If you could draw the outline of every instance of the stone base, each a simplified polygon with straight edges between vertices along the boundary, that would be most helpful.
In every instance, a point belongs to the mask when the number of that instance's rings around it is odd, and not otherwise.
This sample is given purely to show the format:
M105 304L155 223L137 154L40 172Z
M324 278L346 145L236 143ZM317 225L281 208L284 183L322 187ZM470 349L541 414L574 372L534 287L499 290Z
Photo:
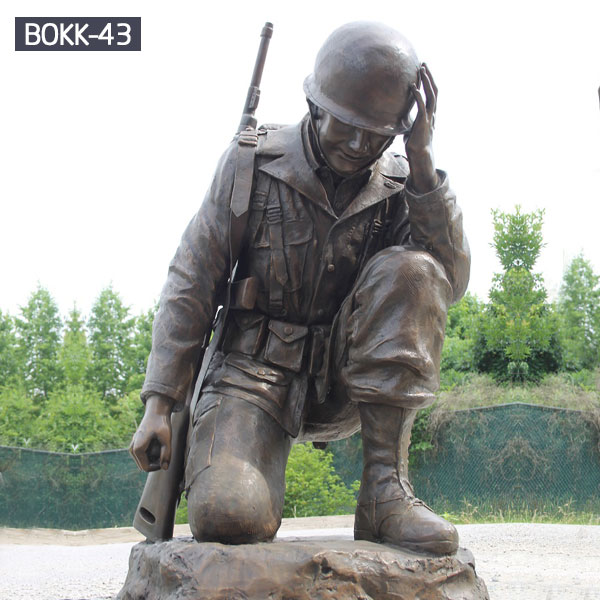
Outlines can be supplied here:
M127 579L116 600L335 600L490 600L485 584L476 574L472 553L461 548L456 556L434 557L417 554L395 547L337 537L316 538L298 538L251 545L224 545L216 543L198 543L189 538L180 538L167 542L138 544L132 548Z

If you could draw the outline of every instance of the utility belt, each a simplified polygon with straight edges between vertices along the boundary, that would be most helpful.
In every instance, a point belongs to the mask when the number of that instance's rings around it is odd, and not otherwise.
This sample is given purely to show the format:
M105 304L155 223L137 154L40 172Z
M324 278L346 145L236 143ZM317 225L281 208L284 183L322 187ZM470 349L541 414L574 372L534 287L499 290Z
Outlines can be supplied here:
M306 372L315 378L321 372L326 348L331 329L329 325L308 326L272 319L261 313L254 311L232 309L228 315L222 347L224 353L237 352L257 358L264 362L288 369L296 373Z

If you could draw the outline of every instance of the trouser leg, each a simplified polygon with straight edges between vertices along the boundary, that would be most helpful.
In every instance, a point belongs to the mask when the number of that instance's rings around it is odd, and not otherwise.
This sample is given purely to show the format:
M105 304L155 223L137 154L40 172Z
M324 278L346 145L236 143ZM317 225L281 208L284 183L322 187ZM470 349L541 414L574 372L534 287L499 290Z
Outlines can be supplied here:
M454 552L459 544L456 529L416 498L408 478L408 450L411 430L417 410L432 404L439 382L439 368L447 311L451 296L451 289L441 266L428 253L395 247L380 252L366 266L351 295L345 302L339 315L335 354L337 381L351 401L359 403L363 448L363 472L355 520L355 538L394 544L415 550L441 554Z
M452 291L441 265L426 252L398 247L391 247L375 255L362 272L350 296L345 300L338 316L334 356L337 381L351 401L382 404L410 408L424 408L432 403L439 384L439 369L448 307L451 300Z
M191 438L186 469L186 479L189 523L194 537L199 541L214 541L237 544L270 540L274 537L281 523L285 488L285 468L291 445L290 436L262 409L246 401L228 396L212 393L202 398Z

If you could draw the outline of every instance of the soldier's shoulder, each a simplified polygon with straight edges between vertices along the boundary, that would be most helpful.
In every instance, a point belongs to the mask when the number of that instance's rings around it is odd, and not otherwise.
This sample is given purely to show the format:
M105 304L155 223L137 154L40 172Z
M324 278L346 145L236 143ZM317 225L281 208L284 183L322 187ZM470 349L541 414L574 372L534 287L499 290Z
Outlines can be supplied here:
M298 124L293 125L268 123L262 125L257 129L258 137L258 144L257 153L261 155L271 155L275 156L287 153L292 147L301 142L301 132Z
M392 151L390 151L383 154L379 161L379 165L381 173L390 177L404 179L409 176L409 167L407 159L402 155Z

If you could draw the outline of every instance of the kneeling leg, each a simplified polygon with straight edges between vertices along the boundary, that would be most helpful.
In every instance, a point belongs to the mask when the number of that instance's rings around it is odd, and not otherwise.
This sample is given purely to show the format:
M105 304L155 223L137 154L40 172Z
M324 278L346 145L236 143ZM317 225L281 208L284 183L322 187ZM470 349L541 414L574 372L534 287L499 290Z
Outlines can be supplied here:
M236 544L264 541L273 539L281 523L285 488L285 470L291 444L289 437L270 415L251 403L230 396L211 394L209 398L202 398L202 404L212 406L200 414L193 427L186 469L186 480L189 522L193 534L196 540Z

